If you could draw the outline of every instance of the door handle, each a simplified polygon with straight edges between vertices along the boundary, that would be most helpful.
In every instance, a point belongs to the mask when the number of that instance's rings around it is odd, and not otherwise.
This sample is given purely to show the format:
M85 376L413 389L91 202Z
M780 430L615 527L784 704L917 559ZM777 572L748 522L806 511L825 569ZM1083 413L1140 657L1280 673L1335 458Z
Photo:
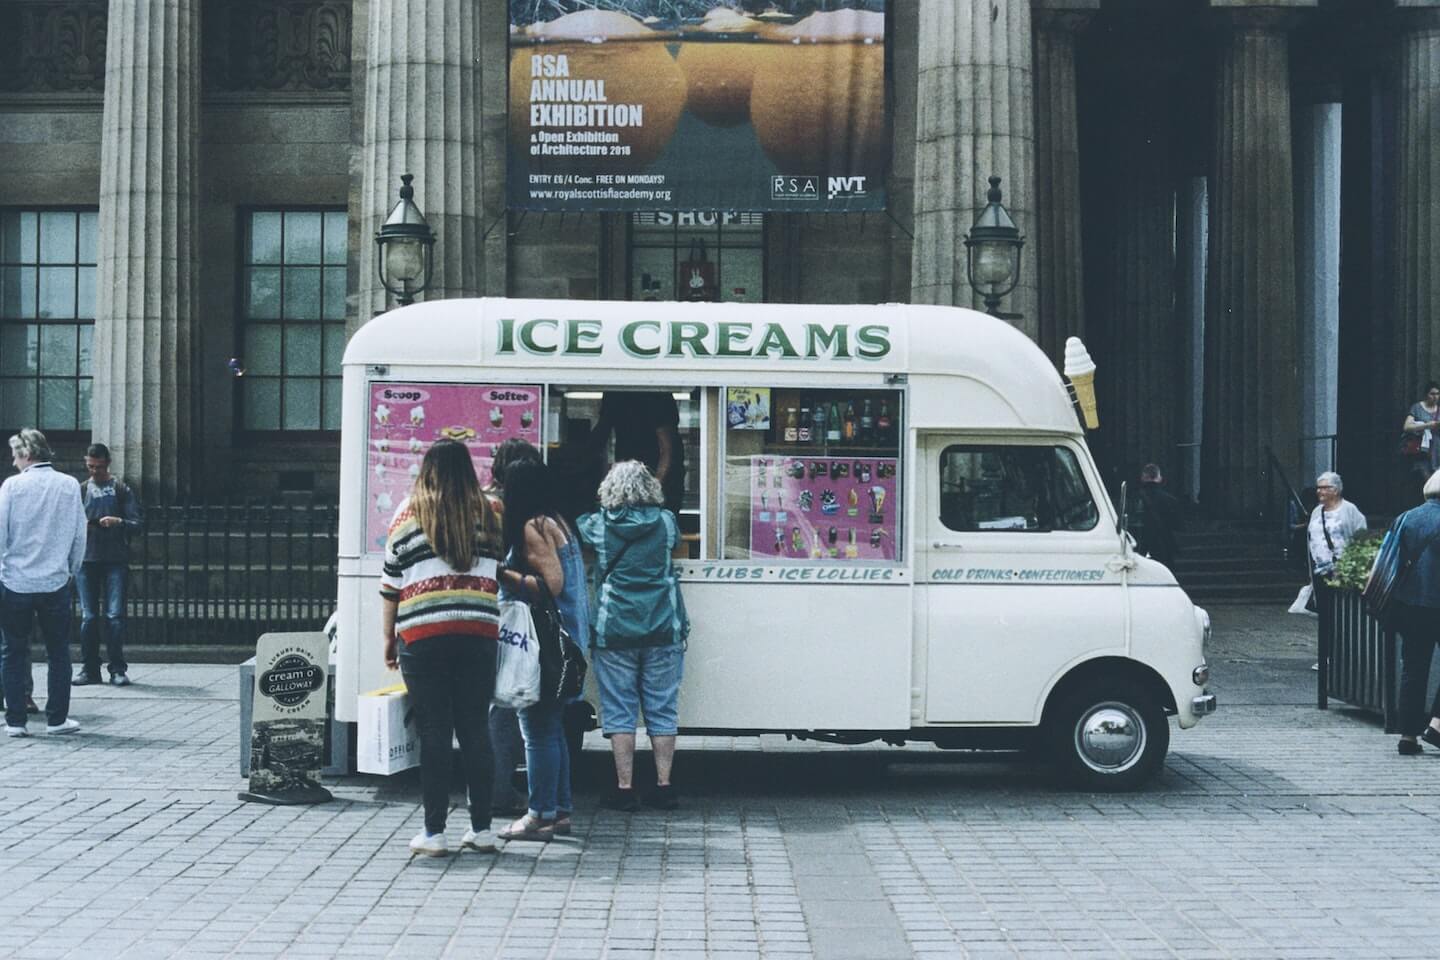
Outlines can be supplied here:
M964 550L963 546L960 544L938 541L932 541L931 548L935 550Z

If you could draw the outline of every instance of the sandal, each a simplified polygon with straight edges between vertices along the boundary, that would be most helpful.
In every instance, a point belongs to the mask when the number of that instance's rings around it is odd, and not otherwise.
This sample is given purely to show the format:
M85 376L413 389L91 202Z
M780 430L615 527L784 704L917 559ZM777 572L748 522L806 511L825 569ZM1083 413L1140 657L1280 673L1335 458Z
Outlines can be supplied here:
M552 840L555 834L555 822L543 820L527 814L516 820L508 827L498 833L497 838L508 841L523 841L548 842Z

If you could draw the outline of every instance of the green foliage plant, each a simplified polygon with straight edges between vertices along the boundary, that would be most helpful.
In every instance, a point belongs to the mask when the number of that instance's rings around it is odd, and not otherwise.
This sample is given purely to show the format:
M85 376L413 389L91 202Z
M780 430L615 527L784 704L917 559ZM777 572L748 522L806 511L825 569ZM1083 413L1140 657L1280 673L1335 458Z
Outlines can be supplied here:
M1364 586L1383 538L1383 531L1361 531L1346 544L1336 562L1335 568L1328 578L1331 585L1340 589L1362 590Z

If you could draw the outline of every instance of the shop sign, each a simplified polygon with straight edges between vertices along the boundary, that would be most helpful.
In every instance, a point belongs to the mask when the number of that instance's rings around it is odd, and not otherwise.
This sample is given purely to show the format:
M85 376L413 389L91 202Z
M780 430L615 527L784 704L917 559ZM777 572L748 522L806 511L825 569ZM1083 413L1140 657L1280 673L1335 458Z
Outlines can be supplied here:
M324 632L271 633L260 636L256 648L249 789L239 794L241 800L275 804L304 804L328 801L332 795L318 783L324 762L329 640Z
M817 12L814 0L776 0L760 12L699 0L509 0L508 204L516 209L640 211L713 209L802 212L882 210L890 148L885 89L887 0L840 0Z

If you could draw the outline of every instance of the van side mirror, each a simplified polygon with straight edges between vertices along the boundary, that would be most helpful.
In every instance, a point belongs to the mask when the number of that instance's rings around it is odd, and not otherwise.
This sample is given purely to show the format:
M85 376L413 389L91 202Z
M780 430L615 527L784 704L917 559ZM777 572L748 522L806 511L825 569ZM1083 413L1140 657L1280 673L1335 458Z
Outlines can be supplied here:
M1121 536L1122 540L1128 535L1128 481L1122 481L1120 489L1119 510L1117 522L1117 533Z

